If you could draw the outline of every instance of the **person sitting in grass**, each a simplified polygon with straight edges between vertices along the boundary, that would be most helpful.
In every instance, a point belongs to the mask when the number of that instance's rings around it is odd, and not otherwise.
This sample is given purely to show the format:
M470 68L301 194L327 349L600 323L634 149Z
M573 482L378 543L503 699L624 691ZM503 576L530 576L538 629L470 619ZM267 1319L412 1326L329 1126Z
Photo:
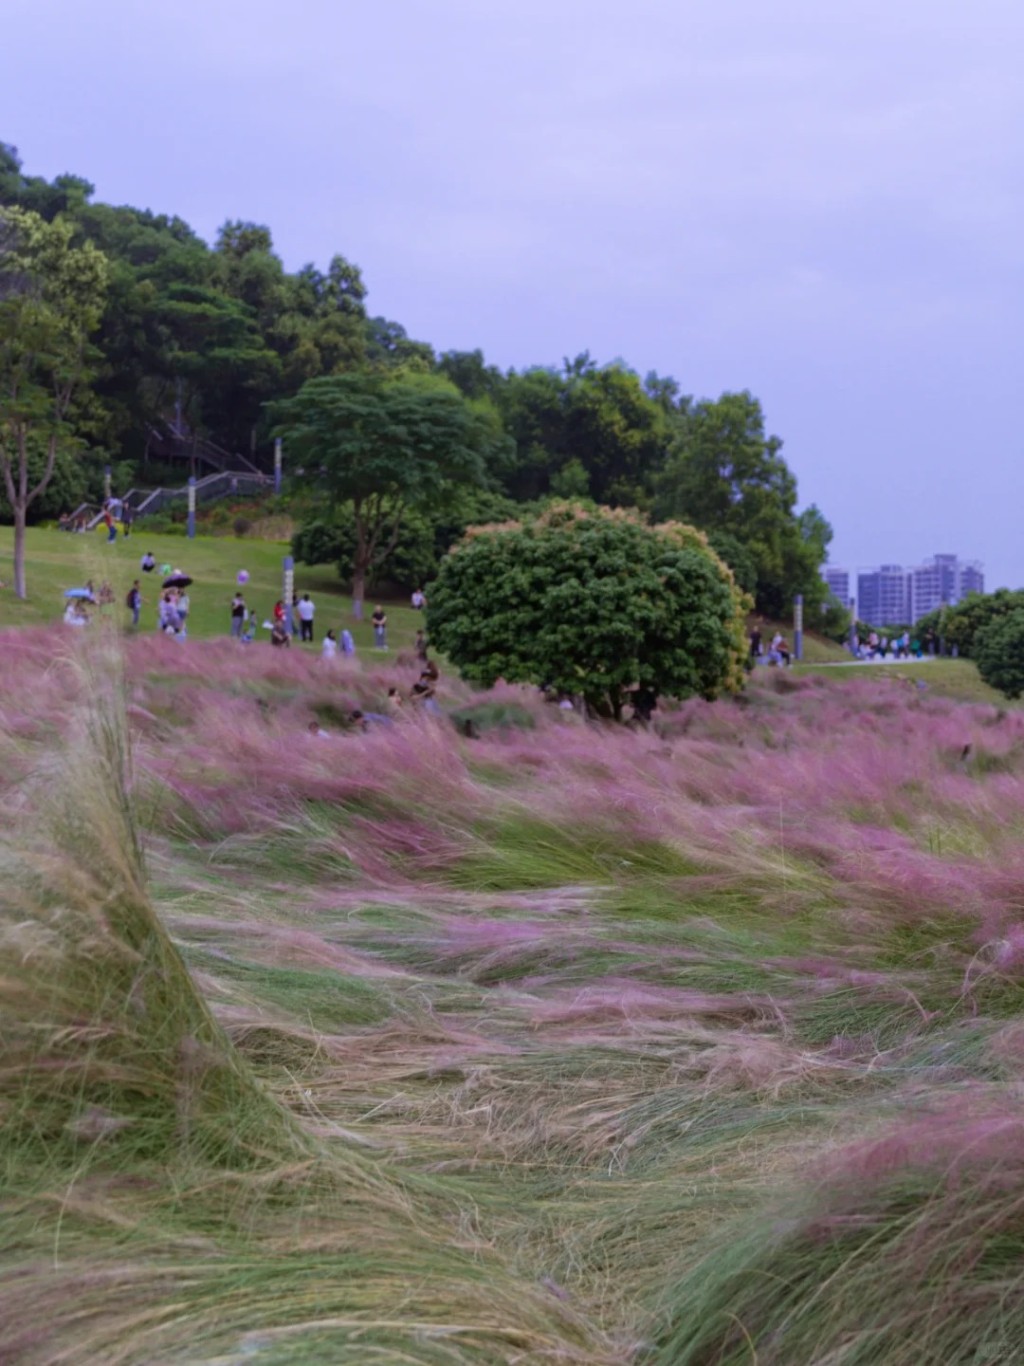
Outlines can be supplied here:
M321 654L323 659L328 660L332 660L336 657L338 648L337 640L333 629L328 629L325 634L322 644Z
M278 620L274 619L271 634L271 644L276 647L290 647L290 638L284 624L283 620Z

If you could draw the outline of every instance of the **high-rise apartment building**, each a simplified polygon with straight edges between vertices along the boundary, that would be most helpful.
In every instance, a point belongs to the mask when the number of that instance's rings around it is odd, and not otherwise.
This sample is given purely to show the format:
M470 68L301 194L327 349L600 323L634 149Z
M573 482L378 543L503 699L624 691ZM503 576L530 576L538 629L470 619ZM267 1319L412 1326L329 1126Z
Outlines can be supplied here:
M832 593L844 607L848 607L851 599L851 576L849 570L825 566L822 572L822 577L826 585Z
M898 565L883 565L878 568L857 572L857 615L860 620L876 627L892 626L906 624L911 620L910 579L908 572Z
M909 571L912 615L911 620L915 621L944 605L955 605L970 592L984 592L984 577L981 563L974 561L961 561L954 554L937 554L932 560Z
M976 561L962 561L954 554L938 554L926 563L907 569L897 565L886 565L857 571L855 593L851 571L831 566L823 568L822 576L828 587L846 606L855 595L859 620L876 627L891 626L913 623L943 605L955 605L971 592L984 593L983 565Z

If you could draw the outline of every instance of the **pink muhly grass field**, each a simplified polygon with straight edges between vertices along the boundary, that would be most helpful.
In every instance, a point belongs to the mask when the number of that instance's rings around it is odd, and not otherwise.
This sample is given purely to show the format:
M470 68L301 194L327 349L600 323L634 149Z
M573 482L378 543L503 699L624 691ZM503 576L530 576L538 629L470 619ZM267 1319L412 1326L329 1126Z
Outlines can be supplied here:
M400 661L328 665L304 652L152 638L129 641L122 664L131 741L130 796L143 832L155 904L213 1011L271 1096L324 1144L372 1149L382 1172L409 1182L398 1203L442 1190L444 1214L427 1220L439 1240L485 1248L596 1334L567 1356L568 1328L552 1329L551 1359L708 1363L749 1357L786 1366L856 1339L856 1301L866 1305L892 1361L912 1363L909 1347L878 1324L900 1322L925 1267L937 1287L977 1273L988 1305L988 1263L1001 1255L983 1220L1024 1257L1015 1213L1024 1197L1024 1146L1015 1098L1024 980L1024 715L922 695L885 678L759 680L741 701L666 706L650 731L587 724L508 684L485 695L444 676L438 718L407 711L386 728L349 729L352 708L387 713L387 690L414 681ZM6 634L0 656L0 778L12 816L42 810L85 686L70 657L83 643L29 630ZM775 1255L785 1262L785 1313L763 1287ZM455 1361L516 1359L490 1338ZM961 1316L995 1333L987 1311L949 1291ZM483 719L471 737L451 722L469 706ZM948 1323L951 1362L972 1360ZM945 1267L936 1259L950 1228L958 1240Z

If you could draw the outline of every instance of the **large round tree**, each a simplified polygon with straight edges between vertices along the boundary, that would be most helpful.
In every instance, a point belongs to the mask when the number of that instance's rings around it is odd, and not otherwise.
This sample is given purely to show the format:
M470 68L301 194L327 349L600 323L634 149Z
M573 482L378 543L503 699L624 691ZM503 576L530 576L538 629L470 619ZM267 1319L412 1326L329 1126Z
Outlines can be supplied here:
M472 528L446 558L429 593L428 628L431 640L472 681L489 686L499 678L545 685L584 698L595 712L617 718L636 685L657 695L678 698L697 695L710 699L741 687L745 654L744 611L750 603L700 531L674 522L651 528L634 513L562 503L551 506L536 521Z

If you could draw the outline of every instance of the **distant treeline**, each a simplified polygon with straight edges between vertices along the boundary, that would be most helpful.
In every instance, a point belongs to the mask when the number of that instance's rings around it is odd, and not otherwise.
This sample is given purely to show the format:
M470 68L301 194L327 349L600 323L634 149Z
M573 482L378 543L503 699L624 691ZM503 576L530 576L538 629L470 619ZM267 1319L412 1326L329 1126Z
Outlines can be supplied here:
M693 399L675 379L652 372L642 377L620 361L600 365L586 352L561 364L501 371L478 350L436 353L428 342L411 339L400 323L371 314L360 269L338 253L323 270L311 264L289 273L275 253L269 227L241 221L227 221L210 247L179 217L96 202L89 182L73 174L46 179L25 174L15 148L0 143L0 206L16 206L73 225L75 243L95 244L109 260L109 283L88 382L76 394L70 425L78 441L65 445L52 484L30 510L32 520L52 516L100 490L103 465L112 464L119 489L138 481L172 426L265 463L277 404L295 396L310 379L356 373L374 377L428 375L450 383L492 426L487 468L472 490L453 486L447 507L431 510L429 527L409 522L421 545L436 545L479 512L486 516L557 495L637 508L656 519L681 519L705 530L763 613L783 614L800 591L816 625L828 602L819 574L832 529L814 506L797 513L797 482L781 455L781 440L767 433L759 401L747 391L728 392L715 400ZM344 520L344 509L329 508L326 521ZM402 560L401 536L392 552Z

